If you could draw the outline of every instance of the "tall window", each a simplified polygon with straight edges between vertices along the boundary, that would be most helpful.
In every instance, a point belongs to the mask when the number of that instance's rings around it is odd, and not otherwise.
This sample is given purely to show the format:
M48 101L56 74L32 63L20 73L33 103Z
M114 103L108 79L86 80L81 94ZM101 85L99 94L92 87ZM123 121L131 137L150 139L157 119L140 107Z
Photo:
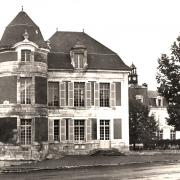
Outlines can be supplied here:
M48 106L59 106L59 83L57 82L49 82L48 85Z
M157 132L157 136L159 140L163 139L163 130L158 130Z
M109 140L110 128L110 120L100 120L100 140Z
M91 82L91 105L94 106L94 82Z
M172 140L176 139L176 132L174 130L170 130L170 139Z
M66 119L65 123L66 121L66 140L69 140L69 119Z
M21 104L31 104L32 88L32 78L20 78L20 96Z
M21 61L22 61L26 62L31 60L31 50L21 50Z
M76 106L77 108L77 106L81 107L85 105L85 83L81 82L79 83L74 83L74 106Z
M77 140L84 140L85 139L84 134L85 136L85 121L83 120L74 120L74 139Z
M75 53L74 56L74 60L75 68L80 69L82 69L84 66L84 62L83 57L84 59L84 54L82 53Z
M110 87L109 83L100 83L100 106L103 107L109 107L109 102L110 104L109 100L110 102Z
M21 119L20 122L20 144L25 145L30 145L32 141L32 120L30 119Z
M59 131L60 127L59 124L59 120L54 120L54 141L59 141Z

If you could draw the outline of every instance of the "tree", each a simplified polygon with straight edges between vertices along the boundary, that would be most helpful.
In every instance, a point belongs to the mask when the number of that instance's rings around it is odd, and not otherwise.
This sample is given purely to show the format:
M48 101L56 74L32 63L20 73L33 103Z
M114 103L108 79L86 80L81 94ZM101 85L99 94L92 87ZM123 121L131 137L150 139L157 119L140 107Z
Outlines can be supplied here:
M155 133L157 130L157 124L153 116L149 117L149 111L148 107L141 103L135 100L130 100L129 103L129 122L130 140L130 144L133 144L133 149L135 149L135 144L139 143L143 143L144 145L149 143L153 141L152 140L156 139L156 135Z
M158 73L156 77L159 84L158 91L166 100L168 105L167 104L167 109L169 116L167 119L168 124L174 126L176 130L180 130L180 36L173 44L171 47L171 51L170 56L163 54L161 56L158 60L159 65L158 68Z

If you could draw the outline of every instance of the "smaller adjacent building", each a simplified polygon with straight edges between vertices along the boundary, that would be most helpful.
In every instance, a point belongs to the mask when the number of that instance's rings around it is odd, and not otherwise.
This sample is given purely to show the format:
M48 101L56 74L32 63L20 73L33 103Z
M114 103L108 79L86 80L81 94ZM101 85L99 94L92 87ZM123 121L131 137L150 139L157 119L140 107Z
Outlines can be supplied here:
M151 116L153 115L155 118L157 122L159 129L157 133L157 137L161 140L162 139L170 139L168 140L180 139L180 131L175 131L173 126L168 125L166 118L168 118L167 105L167 104L164 98L162 96L161 97L157 91L154 91L148 90L148 88L147 84L139 85L138 84L138 77L136 68L134 64L132 64L131 67L131 72L129 76L129 99L134 99L139 101L145 105L147 105L148 106L150 111L149 114Z

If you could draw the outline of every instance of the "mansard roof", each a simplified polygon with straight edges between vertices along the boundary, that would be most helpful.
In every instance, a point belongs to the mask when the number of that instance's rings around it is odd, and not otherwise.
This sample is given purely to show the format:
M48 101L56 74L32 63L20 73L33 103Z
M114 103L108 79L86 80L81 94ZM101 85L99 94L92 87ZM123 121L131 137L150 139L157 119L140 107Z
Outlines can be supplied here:
M45 48L47 48L47 45L43 37L39 28L32 20L27 14L26 12L22 11L18 13L18 14L11 22L6 28L0 42L0 48L10 48L16 43L24 40L23 34L24 34L26 30L29 36L29 40L35 43L39 46Z
M49 53L48 58L48 68L51 69L73 69L73 66L71 65L70 54L71 49L78 43L76 42L81 42L87 49L87 59L88 69L117 70L127 70L129 71L130 69L122 60L117 54L108 48L91 37L87 34L83 32L67 32L57 31L50 39L51 53Z

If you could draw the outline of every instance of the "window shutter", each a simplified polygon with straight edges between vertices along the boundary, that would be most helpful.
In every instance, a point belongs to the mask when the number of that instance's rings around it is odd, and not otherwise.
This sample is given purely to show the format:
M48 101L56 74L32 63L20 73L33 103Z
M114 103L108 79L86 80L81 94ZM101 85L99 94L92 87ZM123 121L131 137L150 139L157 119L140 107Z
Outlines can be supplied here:
M61 127L60 125L61 132L60 130L61 136L61 141L65 141L65 119L61 119Z
M91 140L91 119L87 119L86 122L86 137L87 141Z
M95 83L95 106L99 106L99 83Z
M116 82L116 106L121 106L121 82Z
M114 119L114 139L122 139L122 126L121 123L122 125L121 119Z
M48 137L48 119L44 117L36 117L35 120L35 141L39 142L46 141L47 141Z
M87 83L86 84L86 107L90 107L91 105L91 83L89 82Z
M60 106L63 107L66 105L66 95L65 82L61 82L60 85Z
M69 123L70 129L69 127L70 132L69 133L69 137L70 141L74 141L74 120L73 119L69 119Z
M115 83L111 83L110 86L110 106L113 107L115 106Z
M92 140L96 140L97 138L97 119L93 118L91 120L91 132Z
M49 141L49 142L53 142L54 140L54 136L53 138L54 134L53 136L54 131L53 128L53 124L54 120L53 119L49 119L48 124L48 129L49 139L48 137Z
M72 107L74 106L74 83L72 82L68 82L68 88L69 86L68 95L69 98L68 103L71 108Z

